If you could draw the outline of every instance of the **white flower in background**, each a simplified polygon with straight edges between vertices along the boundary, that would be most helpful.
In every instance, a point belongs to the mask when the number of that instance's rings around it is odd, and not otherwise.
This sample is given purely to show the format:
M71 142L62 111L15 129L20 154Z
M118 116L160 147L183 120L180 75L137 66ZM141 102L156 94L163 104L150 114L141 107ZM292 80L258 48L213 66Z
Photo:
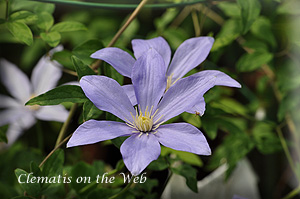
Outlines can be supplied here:
M10 124L6 134L8 141L8 146L15 142L17 138L21 135L23 131L29 128L35 124L37 119L48 121L53 121L64 122L68 116L68 112L62 105L48 106L40 106L36 105L32 106L25 106L25 103L30 99L54 88L62 75L62 72L60 68L54 65L49 56L44 55L39 61L33 70L30 80L17 66L3 59L0 60L0 80L12 97L0 94L0 126ZM58 51L56 47L55 51Z

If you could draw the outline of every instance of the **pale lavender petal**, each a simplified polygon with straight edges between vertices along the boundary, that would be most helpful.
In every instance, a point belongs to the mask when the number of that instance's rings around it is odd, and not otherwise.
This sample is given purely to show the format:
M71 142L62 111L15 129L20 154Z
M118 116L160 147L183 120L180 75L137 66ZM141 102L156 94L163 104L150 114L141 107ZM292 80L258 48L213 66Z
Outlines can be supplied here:
M29 111L30 113L30 110L28 110L25 108L21 108L23 107L19 108L5 109L0 112L0 126L6 125L7 124L12 123L16 121L20 118L23 117L28 114Z
M149 110L153 105L153 110L155 110L158 103L165 90L166 86L166 80L165 73L163 68L164 62L162 58L154 49L150 49L147 53L145 53L139 58L138 58L133 67L131 79L135 90L137 101L140 106L143 113L148 105Z
M216 77L216 80L214 85L213 86L217 85L219 86L223 86L234 87L241 88L241 85L235 80L226 74L220 71L216 70L206 70L199 72L192 75L191 76L197 77L214 76Z
M35 115L38 119L48 121L52 121L65 122L68 117L69 113L64 107L65 106L60 105L57 105L53 106L40 106L40 107L35 113Z
M123 85L122 87L130 100L133 106L137 105L137 100L135 94L134 88L132 84L128 84L130 85Z
M139 175L152 161L157 159L159 157L161 150L160 145L157 139L154 135L150 133L149 135L144 134L140 136L138 134L134 135L133 135L124 141L120 148L123 159L124 162L129 171L134 175Z
M43 56L39 61L33 70L32 74L31 79L32 82L34 95L39 95L54 88L57 84L62 75L62 71L59 64L50 60L50 57L46 56Z
M200 98L196 103L196 104L192 106L193 107L187 110L186 111L186 112L194 114L199 114L201 116L204 114L205 110L205 104L206 106L205 102L204 97L200 97Z
M9 93L14 97L19 100L22 104L29 100L31 96L32 90L30 82L27 76L15 65L1 58L0 63L0 79L2 83L6 88Z
M118 82L110 78L103 76L92 75L90 76L85 76L80 79L80 84L86 96L93 102L95 106L101 110L110 112L121 119L126 122L128 121L132 121L132 117L130 113L136 113L128 97L124 91L124 89L120 86Z
M186 111L190 108L197 103L197 102L209 88L211 88L217 78L214 76L196 77L190 76L179 80L172 86L168 90L164 95L157 108L158 111L154 118L154 121L161 117L159 122L166 121L171 118L176 116Z
M191 70L196 67L205 60L209 53L212 47L214 40L212 37L196 37L198 38L193 38L186 40L177 48L167 72L167 76L169 76L173 74L172 79L174 81L177 79L182 77Z
M140 57L151 48L155 49L163 58L165 63L166 70L170 62L171 56L171 49L169 45L164 38L160 37L156 37L158 38L148 39L150 40L136 39L132 40L132 46L135 57L137 59Z
M91 55L92 58L97 59L103 60L108 63L113 67L122 75L130 78L131 76L132 67L135 61L135 59L128 53L127 52L115 47L110 47L108 48L104 48L100 50L97 51Z
M9 108L23 106L22 104L21 104L16 100L15 99L8 96L2 95L0 93L0 108Z
M13 123L11 124L10 125L6 133L7 139L8 141L7 146L9 146L15 142L22 134L23 132L31 127L35 124L36 120L31 112L27 112L27 114L23 116Z
M83 145L96 143L102 141L111 139L122 136L127 136L131 134L133 129L125 124L126 123L122 123L114 121L102 121L90 120L86 122L85 122L78 127L70 139L67 144L67 147L70 147Z
M211 155L211 151L207 141L201 131L192 125L187 123L175 123L171 124L168 124L160 126L157 130L157 132L155 135L160 143L165 146L176 150L184 151L194 153L200 155Z
M60 85L73 85L80 86L79 82L77 81L72 81L68 82Z

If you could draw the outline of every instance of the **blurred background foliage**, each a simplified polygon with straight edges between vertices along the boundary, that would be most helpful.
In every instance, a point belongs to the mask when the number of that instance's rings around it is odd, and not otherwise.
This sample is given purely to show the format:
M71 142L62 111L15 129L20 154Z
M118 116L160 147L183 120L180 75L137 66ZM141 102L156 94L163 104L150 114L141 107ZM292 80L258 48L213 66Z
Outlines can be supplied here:
M208 69L215 69L225 72L242 84L241 90L224 87L215 87L205 94L206 112L202 117L186 113L172 119L172 122L186 121L201 129L206 136L213 152L210 158L173 150L163 147L161 157L147 167L148 183L138 184L124 194L121 198L158 198L162 193L170 171L186 177L188 187L195 192L197 182L224 163L228 163L227 178L231 173L238 162L245 157L249 158L259 180L260 198L281 198L294 189L297 197L300 175L299 125L300 117L299 111L300 63L299 53L300 49L300 2L296 0L234 0L230 1L214 0L199 1L179 0L175 1L169 0L162 1L156 0L148 3L131 23L114 45L127 51L132 55L131 40L139 38L144 39L162 36L167 40L173 51L186 39L197 36L211 36L215 38L215 43L207 59L189 74ZM28 76L40 57L56 46L63 45L64 50L53 54L52 58L63 66L64 74L59 83L77 81L76 68L90 66L96 63L88 55L108 45L116 33L127 20L130 14L140 1L110 1L50 0L46 1L0 0L0 55L21 68ZM38 121L35 126L27 130L19 140L9 148L0 151L0 198L10 198L16 196L29 199L23 194L39 198L107 198L119 192L124 185L121 179L112 184L79 184L75 183L65 184L61 183L51 184L18 184L16 176L32 172L37 175L50 176L58 175L79 176L93 176L107 172L111 175L125 170L118 148L123 140L119 139L76 148L57 150L40 169L38 165L53 148L62 125L57 122ZM68 135L77 128L78 124L91 118L116 120L114 116L100 111L90 102L79 103L67 132ZM106 63L102 63L97 72L114 78L121 84L131 83L129 79L124 78ZM0 140L5 142L6 125L0 128ZM73 102L66 102L62 103L69 109ZM1 84L1 93L8 93Z

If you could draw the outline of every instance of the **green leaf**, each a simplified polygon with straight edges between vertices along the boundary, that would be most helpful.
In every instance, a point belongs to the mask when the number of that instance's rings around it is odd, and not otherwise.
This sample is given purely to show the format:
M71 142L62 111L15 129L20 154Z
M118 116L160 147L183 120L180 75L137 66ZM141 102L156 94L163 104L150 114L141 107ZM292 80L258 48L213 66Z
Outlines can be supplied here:
M71 70L75 70L73 65L71 57L72 57L72 53L71 52L67 50L62 50L64 51L55 52L52 57L52 59L57 61L58 62L66 68L70 69Z
M218 125L220 125L216 122L216 118L212 117L210 117L204 114L204 117L202 117L203 122L203 126L204 132L210 139L214 140L216 138L218 129Z
M219 146L214 152L208 166L209 169L214 169L218 167L223 163L227 163L229 167L229 172L226 173L228 178L231 172L238 162L240 160L244 157L254 148L255 144L253 140L244 132L239 132L241 133L230 134L224 138L222 145Z
M6 130L7 132L8 126L9 125L3 125L5 126L1 126L0 129L0 142L4 142L7 143Z
M247 109L241 104L237 101L233 99L229 98L223 98L217 101L212 102L211 105L212 107L221 109L222 110L225 112L232 114L236 114L244 116L248 115L247 114Z
M26 11L22 10L24 11L19 11L11 14L9 18L10 18L11 21L16 21L21 22L27 24L31 24L37 21L38 19L37 15L31 12L27 11Z
M300 14L300 2L297 0L285 0L287 1L282 1L284 2L280 4L277 8L276 12L279 14L283 14L298 15Z
M276 42L274 34L273 34L271 22L268 18L261 16L260 16L253 24L250 31L254 35L258 38L267 41L272 47L276 47Z
M158 156L160 157L156 160L150 163L147 168L151 170L157 171L161 171L166 169L170 166L169 165L165 158L161 156Z
M286 114L286 113L291 112L295 110L298 110L300 100L300 96L295 93L293 93L294 91L292 93L288 93L282 100L279 106L279 111L278 109L277 116L280 121L282 121L283 120Z
M164 29L163 35L169 43L172 49L177 49L183 41L184 41L189 38L189 36L185 29L179 28L169 28L165 30Z
M56 47L60 42L61 38L61 36L59 32L49 32L47 33L41 33L40 35L43 40L47 43L48 43L48 45L52 47Z
M201 120L199 116L198 115L185 112L181 114L181 116L185 122L189 123L198 128L202 127L201 126Z
M223 47L228 45L234 41L235 39L239 37L241 33L242 27L241 21L238 19L230 19L226 21L222 27L221 31L217 34L216 39L214 43L211 51L215 51Z
M178 10L176 9L167 9L165 13L160 17L155 20L154 23L157 29L161 31L165 29L169 23L171 23L178 14Z
M239 18L241 15L241 11L237 4L238 3L232 2L221 2L217 4L217 7L223 11L226 16L235 18Z
M255 39L248 39L242 44L244 48L245 47L246 47L251 49L255 51L258 50L266 51L268 50L268 46L267 43L266 43L263 41Z
M30 196L36 197L39 196L41 187L39 183L36 183L37 180L35 178L32 174L32 172L30 175L25 171L21 169L16 169L15 172L15 174L17 178L20 185L26 193ZM28 183L27 181L28 178Z
M46 176L52 177L55 176L62 175L64 159L64 153L62 149L58 149L53 153L45 163L42 168L42 173Z
M64 85L53 89L30 100L25 104L28 105L42 105L40 106L49 105L55 105L60 104L64 102L81 103L82 103L88 100L82 90L81 87L73 85Z
M87 65L85 64L79 59L75 56L71 56L72 62L77 73L79 81L83 76L88 75L96 75L94 71Z
M38 17L37 24L36 22L37 27L46 32L50 31L49 30L52 26L54 22L54 19L52 15L47 12L40 12L42 13L37 13Z
M7 22L6 25L8 29L16 39L28 45L31 45L33 42L33 36L31 31L29 27L25 24L21 22L17 22L18 21L14 22Z
M56 31L61 33L64 32L70 32L74 31L87 30L87 29L84 24L80 23L81 22L69 21L63 21L65 22L61 22L54 25L51 29L51 31Z
M171 168L172 171L177 174L182 176L186 179L186 183L189 188L196 193L198 193L197 182L197 170L191 166L187 164L183 164L176 168Z
M112 78L113 79L114 79L121 85L123 84L124 78L120 73L119 73L112 67L107 63L103 63L103 67L105 71L105 75Z
M199 166L199 167L203 166L203 163L199 156L195 154L188 152L182 151L178 151L170 148L164 147L162 147L161 150L161 154L162 156L166 156L166 155L171 153L174 154L180 159L184 162L190 164L190 165Z
M118 148L120 148L123 143L128 137L127 136L125 137L118 137L111 140L112 143Z
M259 151L264 154L269 154L273 153L282 149L280 140L279 139L274 129L274 125L270 123L264 122L257 122L254 127L252 131L254 137L255 143L256 141L256 146Z
M100 40L92 39L94 40L89 40L77 46L73 49L72 53L77 57L84 63L87 65L91 65L94 60L95 59L90 58L90 55L98 50L99 50L104 47L103 46L102 42Z
M258 50L253 53L249 54L250 53L245 53L245 54L241 56L236 65L237 70L241 72L248 72L253 71L259 68L264 64L266 64L272 60L273 59L273 55L270 53L266 51L262 50Z
M30 166L30 171L32 172L34 176L42 176L42 173L37 163L33 161L31 161Z
M244 34L247 33L254 21L256 20L260 13L261 7L261 5L259 1L257 0L237 0L237 2L240 8L241 12L242 21L243 25L243 29L242 33Z
M99 117L103 112L96 107L92 102L88 100L88 101L85 102L83 106L83 120L86 121L92 119L98 119Z
M90 165L84 162L80 162L78 163L72 167L71 173L72 179L71 186L78 192L84 187L96 179L95 170L92 165ZM100 173L99 175L101 175Z
M55 5L51 3L39 2L41 3L34 2L35 4L34 8L34 12L37 13L46 12L50 14L54 14L53 13L55 10Z

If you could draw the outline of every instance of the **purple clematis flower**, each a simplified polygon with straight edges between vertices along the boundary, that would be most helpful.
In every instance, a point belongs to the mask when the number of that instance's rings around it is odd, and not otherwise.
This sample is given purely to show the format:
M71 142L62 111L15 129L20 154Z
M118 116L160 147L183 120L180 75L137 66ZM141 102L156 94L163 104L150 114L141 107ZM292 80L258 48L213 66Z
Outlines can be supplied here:
M0 126L10 124L7 133L8 145L11 145L21 135L23 131L33 126L37 119L49 121L55 121L64 122L68 116L68 112L62 105L48 106L40 106L36 105L32 106L25 106L25 103L31 98L41 94L55 87L62 74L61 69L54 65L49 56L43 56L39 61L33 70L31 80L15 65L3 59L0 60L0 80L12 97L7 96L0 94L0 106L3 110L0 111Z
M125 164L129 171L134 175L140 174L148 165L151 162L159 157L161 149L160 144L173 149L178 150L185 151L201 155L211 155L211 150L204 136L199 129L187 123L176 123L163 125L164 122L182 113L196 101L202 95L215 84L216 77L212 75L208 75L204 77L191 76L178 80L176 84L170 88L165 92L167 81L165 74L165 63L160 54L151 48L148 52L139 57L133 65L131 78L138 106L134 108L129 98L122 87L114 80L108 77L95 75L82 77L80 84L86 96L94 103L97 108L111 113L123 120L125 123L113 121L102 121L90 120L79 126L72 136L67 144L68 147L90 144L123 136L131 136L122 143L120 150Z
M208 55L212 47L214 40L212 37L203 37L191 38L185 41L179 46L174 55L171 62L171 49L166 40L161 37L157 37L149 40L136 39L132 40L132 46L135 58L137 59L145 53L148 49L153 48L162 56L164 61L163 70L167 78L167 84L166 91L191 70L196 67L204 61ZM91 56L92 58L104 60L115 68L118 72L124 76L131 78L131 73L134 62L135 64L135 59L128 53L118 48L112 47L108 48L105 48L95 52ZM217 78L214 85L212 87L216 85L234 87L242 87L239 83L221 71L213 70L206 70L193 74L193 76L199 76L213 75ZM186 112L193 113L198 113L203 116L205 109L205 102L203 96L200 96L196 103L187 109ZM125 85L123 87L134 106L137 102L134 93L133 85Z

